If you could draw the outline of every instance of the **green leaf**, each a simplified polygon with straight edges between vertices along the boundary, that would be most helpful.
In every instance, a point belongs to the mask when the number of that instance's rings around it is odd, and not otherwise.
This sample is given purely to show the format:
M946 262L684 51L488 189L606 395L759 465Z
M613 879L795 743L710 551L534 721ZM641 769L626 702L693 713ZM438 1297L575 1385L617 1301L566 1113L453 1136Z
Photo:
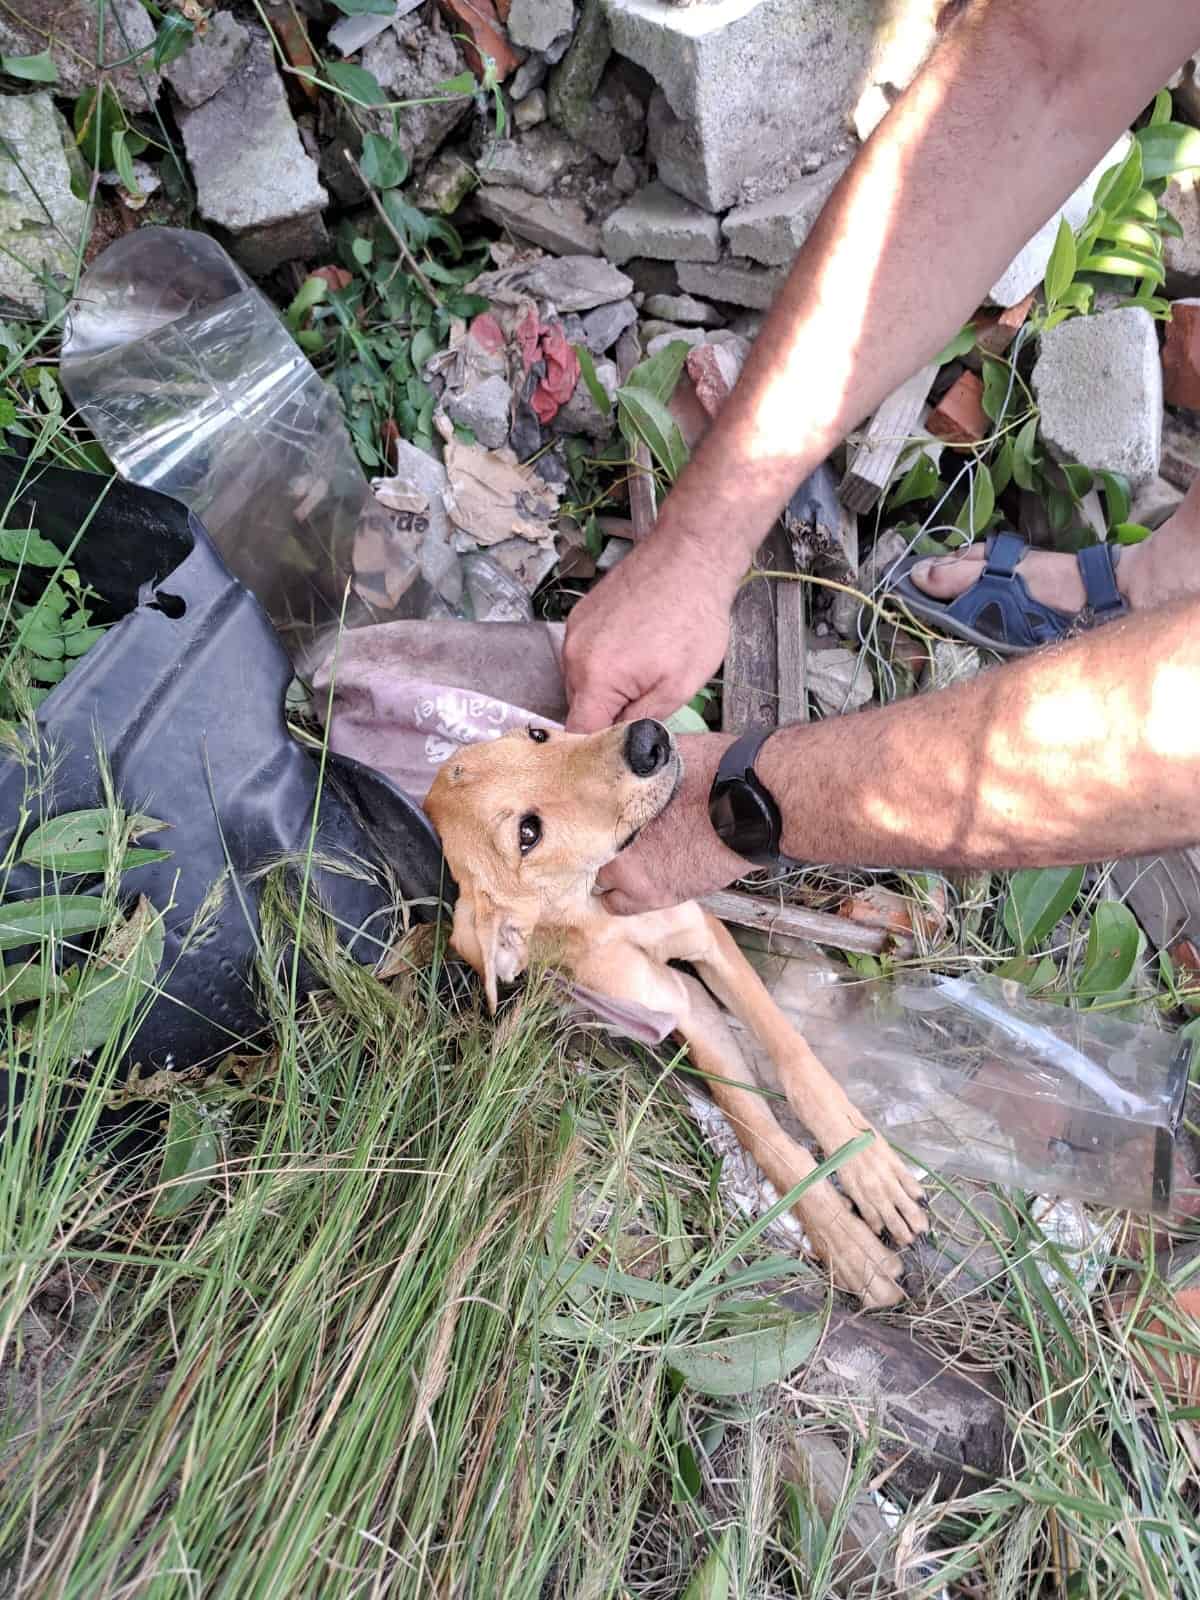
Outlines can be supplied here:
M736 1567L736 1529L731 1526L726 1528L715 1546L693 1572L680 1600L729 1600L731 1592L731 1579Z
M1019 488L1030 492L1034 486L1034 470L1039 462L1036 452L1037 416L1033 415L1025 422L1014 439L1013 460L1013 477Z
M1155 126L1162 125L1170 120L1172 108L1172 97L1169 90L1162 88L1157 93L1148 118L1148 126Z
M1020 955L1011 958L994 969L995 977L1019 982L1033 993L1050 986L1057 978L1058 970L1053 958L1049 956L1036 957Z
M1170 177L1181 171L1200 167L1200 129L1176 122L1163 122L1150 125L1137 131L1134 137L1141 151L1144 178L1147 182Z
M1084 867L1028 869L1013 873L1003 915L1004 929L1023 953L1027 953L1047 936L1066 913L1078 895L1083 879Z
M668 1366L679 1372L693 1390L717 1397L750 1394L786 1378L807 1359L818 1342L825 1323L822 1315L813 1315L783 1319L770 1326L684 1347L669 1348L665 1353Z
M1165 271L1163 265L1156 257L1125 246L1110 246L1093 252L1080 263L1080 271L1107 274L1113 276L1128 276L1152 279L1156 284L1165 281Z
M976 330L970 323L962 327L934 359L940 364L945 364L964 355L974 348L976 340Z
M1117 244L1126 245L1154 256L1161 254L1161 242L1156 231L1142 222L1125 220L1108 223L1100 230L1098 238Z
M437 352L437 341L431 330L426 327L418 330L411 342L410 351L413 364L418 374L424 366ZM423 392L419 401L413 403L423 404L425 396Z
M476 91L478 84L474 75L469 71L465 71L452 78L439 82L433 86L433 92L440 95L455 96L473 95Z
M87 967L69 1004L57 1010L51 1020L50 1058L74 1059L109 1043L147 1001L163 955L164 941L163 918L143 895L128 918L111 926L95 959Z
M62 554L58 547L42 537L35 529L0 529L0 561L15 566L27 565L42 568L56 568L62 559Z
M64 634L63 639L65 655L70 658L78 658L87 653L104 635L107 630L104 626L81 628L73 633Z
M1143 525L1132 522L1121 522L1111 527L1109 531L1120 545L1130 545L1137 544L1150 537L1152 530Z
M0 56L0 68L8 75L26 81L45 83L56 83L58 79L58 70L48 51L39 54L26 56Z
M1007 488L1013 475L1014 440L1010 433L1003 440L990 467L995 496L999 498Z
M680 1441L675 1448L675 1461L676 1503L694 1502L699 1498L702 1488L702 1477L694 1451L686 1442Z
M67 874L98 873L107 870L110 850L111 813L101 808L64 813L42 824L29 835L22 847L20 860L39 870ZM127 820L128 839L132 840L165 829L168 824L148 816L136 815ZM171 852L155 849L128 849L122 858L120 871L168 857Z
M110 86L105 84L101 93L95 88L87 89L76 99L73 111L73 123L77 144L87 165L94 170L104 171L114 168L113 137L117 132L125 133L125 144L130 155L140 155L147 147L147 140L131 128L120 101Z
M631 370L627 383L648 392L664 406L670 401L690 348L684 341L673 341Z
M1128 516L1131 504L1131 492L1129 482L1123 475L1101 470L1096 474L1104 495L1106 512L1106 522L1110 529L1115 525L1124 523Z
M195 1201L205 1190L217 1172L220 1161L220 1144L212 1124L201 1107L191 1100L179 1099L172 1102L169 1113L166 1140L158 1181L160 1187L151 1214L161 1218L173 1218Z
M330 286L325 278L310 274L303 282L285 311L285 319L293 333L297 330L309 311L318 304L328 299Z
M1178 239L1183 239L1183 228L1173 213L1165 206L1160 206L1157 210L1154 224L1160 234Z
M404 183L410 172L410 163L406 152L396 141L383 138L375 134L369 133L364 136L360 164L364 176L369 183L381 190L392 188ZM390 12L394 8L390 0L385 0L386 9Z
M50 966L35 962L27 962L17 966L0 967L0 1014L5 1008L56 997L66 993L66 984L53 970Z
M665 725L669 731L675 734L707 733L709 729L703 717L689 705L681 707L665 720Z
M349 15L358 15L363 14L392 16L396 11L395 0L331 0L332 4L343 13Z
M991 475L987 466L979 463L972 474L967 498L954 524L972 541L983 533L994 511L995 497Z
M195 24L178 12L172 11L164 17L156 33L152 58L153 69L157 71L174 61L186 51L192 43L195 33Z
M139 197L141 193L137 180L127 142L127 133L123 130L119 130L113 134L112 146L113 162L122 186L131 197Z
M361 67L349 62L327 62L324 67L324 75L344 97L354 104L370 107L387 103L388 98L374 76ZM312 72L305 72L304 76L313 76Z
M628 384L617 393L621 430L632 445L639 439L644 442L671 482L676 479L688 461L688 451L679 427L664 404L647 389Z
M1093 474L1090 469L1075 463L1067 463L1062 465L1061 469L1073 497L1077 501L1090 491L1093 486L1094 480Z
M981 404L986 415L994 422L1000 423L1007 399L1013 387L1012 372L1007 363L986 355L983 359L983 385Z
M1044 283L1047 304L1052 310L1075 275L1076 269L1076 250L1074 233L1064 216L1060 221L1058 233L1046 271Z
M1141 188L1144 180L1142 152L1135 140L1126 156L1120 163L1106 171L1096 188L1092 209L1093 215L1098 212L1106 219L1121 214Z
M607 416L611 409L611 399L599 380L592 354L583 343L573 346L580 365L581 373L593 403L601 417Z
M1074 990L1079 997L1093 998L1126 992L1132 980L1142 952L1143 936L1131 911L1120 901L1100 901L1090 926L1084 966Z
M75 895L49 895L21 901L11 901L0 904L0 951L7 951L42 939L69 940L108 925L112 914L110 908L98 897Z
M936 465L925 452L920 451L887 499L885 510L892 511L912 502L932 498L941 486Z

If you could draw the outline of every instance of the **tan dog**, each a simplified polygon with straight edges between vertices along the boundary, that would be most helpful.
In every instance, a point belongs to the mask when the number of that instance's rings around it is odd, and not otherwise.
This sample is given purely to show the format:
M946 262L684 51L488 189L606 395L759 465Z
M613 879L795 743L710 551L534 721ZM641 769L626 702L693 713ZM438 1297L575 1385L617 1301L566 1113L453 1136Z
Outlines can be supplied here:
M450 942L483 979L490 1009L497 1004L497 985L515 980L532 958L548 960L594 991L675 1015L678 1031L742 1143L782 1195L815 1169L814 1158L778 1125L712 995L731 1011L766 1046L794 1110L828 1154L870 1127L776 1005L722 924L694 903L625 919L609 915L593 891L597 872L670 802L683 768L672 738L662 725L645 719L585 737L535 728L463 750L442 766L425 801L459 890ZM827 1179L811 1187L794 1207L814 1248L830 1265L836 1282L876 1308L900 1300L900 1259L875 1236L884 1229L902 1246L925 1227L920 1187L880 1135L839 1170L839 1181L859 1214ZM690 962L704 984L668 965Z

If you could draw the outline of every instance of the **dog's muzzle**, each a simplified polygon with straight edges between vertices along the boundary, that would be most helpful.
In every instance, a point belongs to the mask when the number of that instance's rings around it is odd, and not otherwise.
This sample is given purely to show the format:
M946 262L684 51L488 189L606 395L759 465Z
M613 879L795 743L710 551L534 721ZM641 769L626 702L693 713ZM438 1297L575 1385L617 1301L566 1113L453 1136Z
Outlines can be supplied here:
M673 744L670 733L661 723L651 719L640 719L630 724L627 730L624 747L624 759L631 772L639 779L648 779L663 769L672 756Z

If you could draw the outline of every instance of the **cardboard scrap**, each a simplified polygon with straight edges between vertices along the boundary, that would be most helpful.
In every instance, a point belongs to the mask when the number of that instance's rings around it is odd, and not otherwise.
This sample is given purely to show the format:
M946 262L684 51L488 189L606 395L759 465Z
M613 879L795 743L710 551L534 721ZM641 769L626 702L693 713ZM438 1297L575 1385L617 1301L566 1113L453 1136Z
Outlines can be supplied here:
M515 536L552 547L561 486L546 484L531 467L522 465L510 449L491 451L456 441L449 426L444 431L444 464L448 480L444 503L452 524L471 540L465 548L494 545Z

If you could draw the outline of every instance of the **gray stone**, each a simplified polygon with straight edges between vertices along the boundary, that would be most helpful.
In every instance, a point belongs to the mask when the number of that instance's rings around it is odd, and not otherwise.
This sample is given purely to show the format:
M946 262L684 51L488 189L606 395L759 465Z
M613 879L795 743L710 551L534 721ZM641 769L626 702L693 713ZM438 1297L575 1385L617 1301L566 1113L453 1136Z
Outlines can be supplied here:
M446 403L446 412L453 422L472 431L478 443L488 449L499 449L507 442L510 426L511 393L508 383L501 376L490 376L462 394L451 397Z
M923 687L933 690L949 687L958 682L965 681L977 675L983 666L981 652L974 646L963 642L947 639L937 639L930 644L930 659L922 675Z
M689 295L651 295L646 298L642 309L644 315L679 325L710 328L720 328L726 320L716 308Z
M786 271L763 267L740 258L729 257L713 265L690 262L681 263L678 269L679 284L687 292L725 303L762 311L768 310L786 280Z
M639 186L640 182L637 169L631 159L626 155L622 155L616 164L611 175L614 187L623 195L632 195Z
M826 149L841 136L864 84L878 78L899 86L907 80L935 35L931 0L897 0L881 28L883 7L871 0L738 0L682 7L655 0L606 0L614 49L646 69L661 88L663 104L651 107L650 147L663 182L707 208L721 211L747 197L747 186L766 176L776 188L798 175L804 156L814 148Z
M1196 182L1199 175L1192 169L1170 180L1160 203L1168 209L1179 224L1182 231L1182 238L1165 237L1163 255L1166 272L1165 292L1173 299L1200 296L1200 185Z
M560 314L587 311L628 297L632 288L631 281L608 262L588 256L565 256L561 258L524 262L480 275L469 287L474 292L506 305L520 305L526 298L549 302Z
M1177 510L1183 498L1183 492L1162 476L1158 476L1142 487L1133 498L1129 519L1151 529L1157 528Z
M542 86L548 74L549 68L544 56L535 54L529 56L518 68L512 79L509 88L514 101L520 101Z
M87 208L72 192L67 151L72 135L47 92L0 97L0 247L0 303L40 315L46 310L45 295L35 278L44 271L63 276L72 276L85 233Z
M256 33L239 66L224 88L197 108L179 113L178 121L196 185L200 215L231 233L233 252L249 271L262 275L286 260L314 255L328 246L321 210L328 198L318 179L317 164L304 152L267 39Z
M646 354L651 357L671 344L682 342L691 349L707 341L705 330L697 328L687 328L673 327L661 324L648 323L643 326L643 334ZM659 330L651 333L652 328Z
M394 117L397 141L418 170L433 157L455 127L473 109L472 97L448 98L437 96L438 85L464 72L467 60L449 32L430 29L416 12L390 25L362 54L362 63L393 101L429 101L393 110L359 110L355 113L376 133L391 138Z
M475 197L475 203L481 215L502 227L513 235L558 255L600 255L600 232L598 226L589 220L583 207L577 200L553 197L535 197L520 189L484 186Z
M612 47L600 0L584 0L578 23L569 48L550 76L548 100L551 119L573 136L586 123L591 103L598 90Z
M490 185L521 189L533 195L544 195L562 175L588 158L586 152L572 140L550 125L534 128L519 138L493 141L481 157L478 168L481 181Z
M833 716L862 708L873 698L874 685L867 659L840 648L810 649L806 653L805 681L807 689L824 715Z
M196 37L184 53L164 68L164 74L178 98L187 107L194 108L202 104L222 88L239 64L250 44L250 33L230 12L218 11L211 16L205 34Z
M1200 126L1200 55L1195 55L1186 62L1178 75L1180 81L1174 87L1175 108L1184 120L1196 126Z
M583 434L596 439L605 439L612 430L613 411L619 380L618 370L612 361L600 360L594 363L597 379L609 399L609 406L603 413L596 407L588 384L581 376L570 399L555 415L551 423L552 430L559 435Z
M1095 191L1103 174L1128 153L1131 140L1125 133L1089 174L1060 209L1054 213L1017 255L991 289L988 298L996 305L1011 306L1022 300L1042 282L1058 233L1060 222L1064 216L1073 230L1081 227L1090 210Z
M600 232L606 256L618 264L636 257L646 257L678 262L690 261L715 262L720 258L720 226L717 218L684 200L656 181L641 191L608 217Z
M513 0L506 24L509 39L515 44L531 51L544 52L565 34L570 34L574 24L574 0Z
M474 170L463 157L454 151L442 151L430 162L419 184L416 195L416 203L421 209L449 215L456 211L476 183Z
M1068 320L1044 333L1031 381L1041 410L1041 432L1052 454L1060 460L1078 462L1090 468L1125 474L1135 490L1150 482L1159 471L1163 417L1162 383L1156 325L1147 311L1131 307Z
M617 62L606 70L597 90L579 116L573 119L569 132L584 146L612 166L637 153L645 141L646 103L634 85L635 69L625 62Z
M539 88L535 90L514 105L513 119L518 129L525 131L544 123L548 115L547 98L545 91Z
M815 175L802 178L779 195L730 211L722 223L722 231L733 253L770 266L789 264L806 238L830 194L849 164L850 157L823 166Z
M101 62L126 60L154 42L155 26L140 0L105 0L103 7L95 0L18 0L18 4L0 8L0 53L17 57L40 54L48 50L59 74L53 93L70 98L95 87ZM152 109L160 88L160 75L151 68L148 52L129 64L107 70L106 77L127 112L145 112ZM103 51L100 46L100 20L103 16Z
M608 539L595 563L596 571L602 573L610 571L623 560L634 549L634 540L615 537Z
M597 307L582 317L582 337L589 350L595 354L602 354L611 348L626 328L636 323L638 314L632 300L626 299Z
M643 295L660 294L674 294L679 292L678 277L673 263L653 260L642 257L624 262L622 268L633 282L637 291Z

